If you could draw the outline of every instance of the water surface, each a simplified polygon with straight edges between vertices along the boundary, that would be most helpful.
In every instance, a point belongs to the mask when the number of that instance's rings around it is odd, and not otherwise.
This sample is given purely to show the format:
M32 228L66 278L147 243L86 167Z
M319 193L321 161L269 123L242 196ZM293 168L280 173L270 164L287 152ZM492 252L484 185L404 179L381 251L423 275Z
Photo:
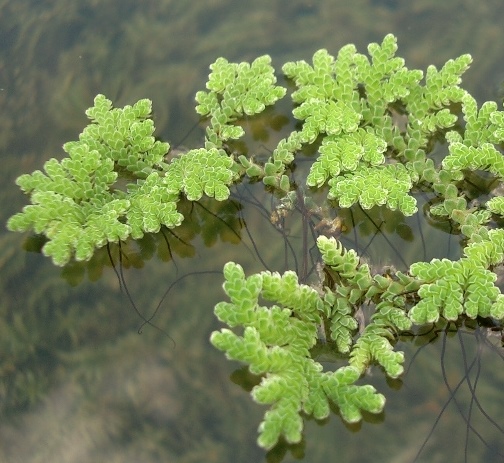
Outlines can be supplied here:
M246 209L252 198L265 199L260 186L245 186L234 191L234 204L202 203L231 227L196 205L191 220L196 229L183 228L177 237L151 236L125 247L124 275L136 308L147 317L163 299L154 322L163 332L147 325L138 336L141 320L122 289L104 251L87 266L70 266L62 271L37 252L37 242L5 231L0 235L1 296L0 311L0 460L8 463L113 461L122 462L175 462L328 461L364 462L369 461L502 461L504 450L502 435L502 351L471 327L452 333L441 332L412 341L406 338L397 346L407 354L407 372L401 381L386 381L377 368L369 379L388 399L385 412L377 417L369 416L358 426L346 426L335 413L324 423L307 419L304 442L291 448L280 446L268 455L256 446L257 427L265 410L251 402L248 390L255 380L209 345L209 334L220 327L212 313L213 305L223 298L219 273L190 274L195 271L219 272L227 260L239 261L249 273L265 268L285 270L284 241L278 247L271 244L280 234L265 224L259 209ZM26 203L13 180L22 173L41 168L45 159L62 156L61 144L76 138L87 122L84 113L97 93L105 93L118 107L146 97L153 100L157 135L175 145L199 146L204 132L194 111L194 93L204 87L210 63L220 56L241 62L269 52L277 69L287 60L309 59L315 50L324 47L334 54L346 43L355 43L362 54L370 41L380 41L390 31L399 38L399 53L411 68L424 68L469 52L475 60L463 84L480 102L498 98L504 75L500 45L504 39L501 23L504 7L496 0L475 3L467 0L401 2L384 0L328 1L283 0L186 2L182 0L141 2L92 0L87 2L28 0L21 2L0 0L0 152L3 162L1 189L3 222ZM357 214L344 242L361 250L375 265L400 264L398 253L408 266L416 258L455 257L461 252L458 237L428 224L426 217L395 221L402 226L388 231L360 225ZM273 114L287 119L250 139L250 148L266 155L293 127L288 101ZM295 223L288 233L299 260L305 251ZM297 261L289 254L287 267L294 268ZM414 241L400 237L408 228ZM171 283L182 277L166 296ZM490 413L493 423L479 409Z

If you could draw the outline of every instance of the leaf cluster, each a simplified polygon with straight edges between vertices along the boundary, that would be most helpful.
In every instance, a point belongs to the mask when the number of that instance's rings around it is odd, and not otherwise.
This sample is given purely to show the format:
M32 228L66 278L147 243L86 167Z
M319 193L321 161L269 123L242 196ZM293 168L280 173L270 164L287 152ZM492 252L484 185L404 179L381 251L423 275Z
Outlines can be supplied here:
M354 250L347 250L334 238L320 236L316 242L321 254L322 260L330 273L334 275L326 291L326 298L332 302L332 309L329 315L331 335L340 353L349 354L349 363L362 373L375 361L383 367L388 376L396 379L403 371L404 356L402 352L393 352L393 344L397 334L410 328L411 322L406 315L404 309L405 300L399 295L415 286L414 282L405 275L400 274L398 281L389 280L379 275L371 276L369 266L362 263ZM375 298L380 294L380 300L369 324L362 327L359 337L354 346L353 337L357 324L355 317L357 309Z
M417 182L429 181L441 194L452 180L461 178L463 169L487 169L502 179L504 172L502 157L495 146L504 130L504 119L492 104L484 105L479 112L474 101L459 87L460 77L471 61L469 54L447 62L440 72L429 66L422 86L422 71L406 69L403 58L396 57L397 39L389 33L381 43L368 45L369 57L358 53L353 45L344 46L335 58L325 50L316 51L312 66L304 61L285 63L282 71L298 86L291 96L296 105L292 114L303 122L301 128L279 142L268 161L262 165L242 154L237 162L227 150L226 142L243 136L243 128L237 124L242 117L258 114L284 96L287 90L276 84L276 76L268 54L249 63L232 63L221 57L212 64L206 91L196 92L197 112L208 119L204 148L195 149L166 163L169 144L154 139L154 123L150 117L152 105L146 98L123 108L113 108L111 101L99 94L86 113L91 121L77 140L64 145L70 159L47 161L42 171L19 177L18 184L31 198L33 204L9 219L8 228L18 231L34 230L50 239L43 251L61 266L73 256L79 260L88 260L96 247L159 230L161 226L176 227L184 220L176 205L181 193L191 200L198 200L204 195L223 201L229 197L229 187L244 174L261 178L266 185L287 193L292 187L286 172L302 145L322 137L319 156L310 169L306 185L319 188L329 184L328 200L338 200L340 207L350 207L358 202L365 210L379 204L411 216L417 210L415 198L408 193ZM456 118L446 106L454 102L462 102L468 126L465 140L452 130L448 135L450 155L445 158L441 171L427 156L427 137L436 131L452 126ZM123 191L118 182L124 178L134 181ZM406 117L404 128L393 119Z
M57 265L65 265L72 257L79 261L91 259L95 248L125 240L130 236L136 240L146 233L157 233L163 225L169 228L179 227L185 217L176 209L180 197L183 193L189 200L199 200L203 194L221 201L229 197L229 187L239 176L236 162L221 149L216 148L191 150L167 163L165 157L169 150L169 144L154 140L154 122L150 119L151 105L150 100L140 100L135 105L113 109L111 101L98 94L93 106L85 112L92 122L82 131L78 141L68 142L63 147L68 156L60 161L53 158L44 163L44 170L22 175L16 181L22 190L30 196L31 204L10 218L6 226L13 231L32 231L45 235L48 240L42 250ZM125 190L120 186L129 181Z
M23 211L10 218L7 225L10 230L23 231L32 229L38 234L44 233L49 240L43 247L43 253L52 257L55 264L64 265L74 253L77 260L88 260L92 256L95 247L100 247L107 243L126 239L129 234L129 227L121 221L129 206L129 201L113 194L109 188L115 181L118 175L113 169L113 159L102 159L97 150L91 150L87 144L77 142L64 144L64 149L69 156L60 162L55 159L48 160L44 165L45 173L36 170L33 174L24 174L17 179L17 183L25 193L30 194L32 204L24 207Z
M286 89L280 86L275 86L276 79L270 56L265 55L256 59L250 64L245 62L239 63L230 63L224 58L219 58L210 66L211 72L206 86L209 91L197 91L196 96L197 105L196 110L198 114L210 117L210 123L206 133L206 148L222 148L224 142L231 139L239 139L244 133L243 128L232 123L245 115L250 116L261 113L268 106L273 104L285 95Z
M94 106L85 111L91 122L79 136L79 141L74 143L87 145L90 150L96 150L99 154L101 159L110 159L119 167L131 172L135 177L144 178L154 170L163 170L167 167L164 158L169 149L169 144L154 139L154 122L150 117L152 110L152 102L147 99L140 100L132 106L128 105L123 108L112 108L112 102L103 95L98 95L94 101Z
M393 350L399 335L410 330L413 324L435 323L441 316L447 321L456 320L463 315L472 319L478 317L504 319L504 297L495 285L496 276L488 267L504 263L504 230L488 231L488 239L471 243L465 250L465 256L457 261L433 259L430 263L420 262L412 264L408 273L397 272L392 275L371 274L368 264L362 264L355 250L347 250L334 238L319 236L317 242L327 277L322 292L298 283L296 274L289 271L282 276L277 273L263 272L246 277L239 264L227 263L224 269L224 289L231 302L219 302L215 308L216 317L234 330L224 328L211 334L211 343L226 354L227 358L247 363L251 372L263 376L260 384L252 390L255 402L272 405L259 428L259 446L271 448L282 434L289 443L300 442L303 425L300 413L312 414L317 419L328 417L328 400L338 405L342 418L349 423L361 420L361 409L377 414L384 407L384 398L370 386L357 386L353 383L373 364L379 364L390 378L397 378L403 373L404 353ZM313 358L310 350L317 344L320 328L328 327L328 333L334 344L335 351L347 358L348 364L331 373L323 371L322 366ZM369 322L359 326L357 313L370 303L375 306ZM264 300L273 302L271 306L259 305ZM243 329L241 336L235 331L239 326Z
M386 400L371 385L359 386L355 384L361 373L352 366L343 367L334 372L323 372L322 366L311 358L310 351L317 339L317 325L328 308L326 303L312 287L299 284L295 273L289 271L284 274L262 272L246 278L242 268L237 264L230 262L224 268L224 289L231 302L219 302L215 308L215 316L232 328L241 327L243 331L240 335L226 327L211 334L211 342L215 347L226 352L228 358L248 363L251 372L263 376L259 385L252 390L252 397L259 403L271 405L259 427L258 444L268 449L274 446L282 434L289 443L300 442L303 422L300 412L311 414L321 420L329 415L331 401L337 405L343 418L348 422L360 421L362 410L379 414ZM260 305L259 298L272 302L271 306Z
M369 57L358 53L354 45L343 46L335 59L324 48L313 55L313 65L303 61L285 63L283 72L296 83L297 89L291 97L298 105L293 112L294 116L303 121L300 137L302 143L313 143L322 136L319 159L312 165L307 181L307 185L319 187L328 182L330 187L328 199L337 199L341 207L349 207L358 202L364 209L383 204L393 210L398 209L405 215L412 215L417 211L416 200L408 194L425 168L426 156L418 151L423 147L427 148L428 137L440 130L453 126L458 119L447 106L462 101L466 92L459 87L460 76L467 68L471 60L469 54L447 62L440 71L430 65L422 85L423 71L406 69L403 58L396 57L397 39L389 33L380 44L374 43L368 46Z

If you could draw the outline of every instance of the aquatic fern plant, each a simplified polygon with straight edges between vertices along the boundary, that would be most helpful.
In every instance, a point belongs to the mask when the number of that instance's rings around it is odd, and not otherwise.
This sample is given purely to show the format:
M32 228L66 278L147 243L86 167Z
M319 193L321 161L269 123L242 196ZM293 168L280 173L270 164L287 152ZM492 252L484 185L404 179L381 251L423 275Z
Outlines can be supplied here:
M310 350L317 342L317 327L321 322L323 316L329 314L331 307L313 288L298 283L297 275L292 270L283 274L264 272L245 278L242 267L231 262L224 267L224 289L231 302L221 302L214 307L216 316L230 327L242 326L244 330L241 337L227 328L212 334L211 341L214 346L226 352L228 358L248 363L253 374L265 375L260 384L253 389L253 398L259 403L272 405L260 427L259 445L269 449L276 444L281 433L290 442L300 442L303 423L300 415L302 411L319 419L329 416L329 402L338 404L342 417L349 422L357 422L362 418L361 409L376 414L383 409L385 398L369 385L358 386L354 384L359 378L362 371L352 366L346 366L334 372L323 372L322 366L311 357ZM272 302L271 307L259 305L259 297Z
M197 105L196 110L201 116L210 116L210 124L207 128L205 148L216 147L221 148L225 142L231 139L237 139L244 135L244 129L232 124L245 115L250 116L261 113L265 107L274 103L285 95L286 89L279 86L275 86L276 80L274 69L271 65L271 58L267 55L263 55L250 64L245 62L239 63L230 63L224 58L218 58L210 67L211 71L207 85L208 92L200 91L196 94Z
M87 113L91 121L78 140L63 145L68 157L46 161L44 170L20 176L16 181L32 202L8 220L8 228L15 231L32 230L48 239L42 250L58 265L90 258L97 247L159 231L161 227L175 228L186 220L179 206L181 197L195 202L204 196L226 202L234 185L246 178L261 182L280 199L282 217L300 207L318 218L320 224L334 223L334 215L357 204L365 210L380 205L409 217L418 212L415 195L420 189L433 197L426 213L435 220L448 222L464 239L463 255L459 260L440 259L414 263L406 270L381 273L363 262L355 250L345 248L336 238L337 227L322 234L323 227L311 224L320 257L317 281L309 284L292 270L282 274L266 271L247 276L239 263L229 262L224 268L224 290L229 300L215 305L215 315L227 326L211 334L211 343L229 358L248 364L251 372L262 378L252 391L253 400L270 406L259 428L259 445L269 450L283 437L290 443L301 442L304 414L320 419L329 416L330 404L336 405L343 420L352 423L361 420L362 412L381 413L386 398L369 385L357 384L371 365L379 365L390 379L403 374L404 353L394 350L399 336L417 326L448 320L491 318L500 327L504 318L504 297L496 284L495 268L504 264L504 230L498 227L504 217L504 202L500 194L489 194L483 203L472 204L463 186L466 177L482 171L497 185L504 181L504 114L493 101L479 105L460 85L462 75L472 61L469 54L447 62L440 70L430 65L425 73L407 68L402 58L396 57L397 45L395 36L387 35L381 44L368 45L369 56L358 53L354 45L344 46L334 59L326 49L315 52L311 64L304 61L286 63L281 70L295 84L293 116L299 120L299 128L280 141L267 161L259 163L253 155L233 151L233 142L244 135L241 119L258 114L288 93L278 85L269 55L259 57L252 63L230 63L222 57L212 64L206 91L196 93L197 112L208 121L204 146L167 158L170 146L155 139L150 100L141 100L133 106L116 108L101 94ZM296 153L312 144L318 152L302 186L291 179ZM319 346L325 346L344 363L334 371L326 371L316 357ZM445 140L447 155L439 162L432 154L435 139ZM310 195L318 190L326 193L323 205L314 205ZM367 321L361 314L365 306L373 310Z

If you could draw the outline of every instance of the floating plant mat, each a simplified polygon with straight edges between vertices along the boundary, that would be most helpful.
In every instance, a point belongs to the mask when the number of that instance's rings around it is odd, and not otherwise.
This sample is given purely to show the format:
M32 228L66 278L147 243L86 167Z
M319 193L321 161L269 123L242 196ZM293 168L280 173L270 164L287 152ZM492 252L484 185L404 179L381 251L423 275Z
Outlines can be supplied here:
M196 93L197 112L207 120L203 146L169 156L170 145L154 137L151 101L146 99L118 109L102 94L86 112L90 122L77 140L64 144L65 159L46 161L43 171L21 175L16 181L32 202L7 221L12 231L32 231L44 236L40 250L59 266L85 265L100 255L110 258L119 282L143 324L170 338L157 317L178 283L197 276L222 274L214 265L224 259L224 300L215 303L214 314L223 325L210 334L210 343L229 358L246 364L250 375L237 379L259 404L270 406L259 426L258 444L273 458L288 446L294 454L302 448L305 420L327 421L331 414L338 414L344 426L357 431L362 421L376 422L384 419L387 387L398 388L418 368L420 355L432 345L440 346L441 386L449 393L438 401L434 428L444 415L444 404L454 404L466 432L459 444L463 457L473 456L467 447L472 438L481 444L473 451L503 457L502 444L477 429L485 425L501 437L502 425L477 394L484 357L502 361L501 343L504 297L495 282L504 260L504 201L498 189L504 177L504 113L491 101L480 106L459 84L471 61L470 54L448 61L441 69L409 70L398 56L395 36L388 34L380 44L369 44L368 55L359 54L353 45L344 46L335 58L325 50L316 51L311 62L287 62L281 70L292 82L296 129L287 135L263 158L239 143L248 126L239 121L253 119L285 96L288 90L279 84L268 54L248 63L232 63L221 57L212 64L206 90ZM178 257L191 256L195 237L208 246L229 247L208 267L175 277L149 314L133 300L123 269L140 265L157 251L175 267ZM455 337L461 350L462 366L454 380L444 360L448 338ZM433 433L426 427L426 437L407 452L415 460L428 452ZM422 404L411 403L412 415ZM132 255L125 246L139 247ZM414 360L405 364L405 352ZM186 291L205 290L195 285Z

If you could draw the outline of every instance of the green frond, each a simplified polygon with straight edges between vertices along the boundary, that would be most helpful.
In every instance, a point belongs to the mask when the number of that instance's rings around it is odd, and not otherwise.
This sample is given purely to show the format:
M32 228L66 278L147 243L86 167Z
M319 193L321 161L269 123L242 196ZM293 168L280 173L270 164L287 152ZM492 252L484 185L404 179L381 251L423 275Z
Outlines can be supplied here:
M499 294L496 299L492 306L489 316L494 318L498 320L503 320L504 318L504 296L503 294Z
M258 445L268 450L275 446L282 434L287 442L292 444L301 442L303 425L303 421L296 409L300 404L296 401L281 397L281 393L285 391L286 381L282 381L283 378L275 378L275 380L268 378L262 386L269 389L268 392L273 391L272 395L280 396L272 408L265 413L264 419L261 423L258 429L259 433L258 441ZM259 388L255 388L254 398L259 403L264 403L269 404L273 402L263 397Z
M198 104L196 107L196 112L202 116L206 116L215 112L220 109L218 94L214 92L198 91L195 96L195 99Z
M339 51L334 66L337 84L332 93L331 98L344 101L350 104L355 104L358 100L356 69L355 71L356 48L353 44L349 44L342 47Z
M280 140L272 155L272 160L281 162L285 165L289 165L294 159L294 153L301 148L302 144L301 138L298 132L292 132L288 137L288 138Z
M110 159L119 166L125 169L140 178L145 178L154 170L163 170L167 167L164 158L169 150L169 144L155 140L154 135L155 128L152 119L148 118L151 112L151 101L146 99L140 100L132 106L127 105L123 108L112 108L112 103L102 95L96 95L94 102L94 107L88 109L86 113L92 122L83 131L79 138L80 142L89 146L90 150L96 150L102 159Z
M225 267L224 272L226 279L224 290L231 300L231 304L227 303L216 304L215 313L219 319L230 326L244 325L254 327L267 345L282 345L290 343L303 354L315 342L316 325L320 320L319 312L324 311L324 303L314 289L298 283L296 273L288 272L281 276L277 273L263 272L246 279L240 266L229 262ZM265 299L281 305L274 305L269 309L258 305L259 293ZM291 317L292 313L296 313L296 318Z
M456 122L458 118L455 114L451 114L449 109L442 109L434 113L429 114L424 117L421 122L422 131L425 133L432 133L432 134L441 129L451 128Z
M383 153L387 150L387 144L382 138L378 137L371 131L359 129L356 132L344 134L338 137L331 136L325 137L319 150L320 155L311 168L307 180L308 186L321 186L330 178L337 177L341 173L352 172L364 165L375 166L383 164L385 160Z
M468 237L470 243L479 241L488 238L488 224L491 219L491 214L490 210L472 210L464 209L467 205L464 198L457 198L455 199L446 199L441 206L447 211L450 218L459 224L461 232Z
M357 341L350 354L350 365L362 374L370 364L375 361L381 365L389 377L396 378L402 374L404 369L402 365L404 361L404 353L393 351L393 347L387 338L382 333L378 334L372 332L366 333L366 330Z
M203 194L221 201L229 197L229 187L238 177L235 161L221 149L213 148L209 149L203 148L198 149L194 149L173 160L168 167L164 178L164 182L169 193L176 194L183 192L189 200L197 200L201 198Z
M494 134L495 129L492 122L492 116L497 110L497 104L494 102L485 102L478 111L476 100L470 94L466 93L462 100L462 110L466 123L463 135L463 143L468 146L478 147L481 143L488 142L493 142L498 143Z
M214 148L221 148L224 141L241 137L245 133L241 127L232 125L232 123L242 116L258 114L264 111L265 107L273 104L285 95L287 89L275 85L276 79L270 56L265 55L258 58L251 63L230 63L224 58L218 58L210 67L211 71L207 84L208 92L200 91L196 92L196 111L201 115L210 117L210 125L207 129L207 149Z
M358 203L364 210L383 205L408 217L418 211L413 189L419 183L438 198L428 213L449 220L466 239L460 260L437 259L412 264L408 272L391 271L373 275L354 250L347 250L336 238L318 237L317 244L321 256L319 280L314 286L300 283L296 272L261 272L247 277L240 265L230 262L224 266L224 291L228 299L215 305L215 316L227 326L211 334L210 342L230 359L246 363L251 373L262 377L251 393L256 402L269 406L259 427L258 445L270 450L282 436L290 444L302 440L303 413L320 420L328 417L333 403L347 423L359 422L363 412L380 413L386 401L371 385L355 385L373 363L382 367L388 377L397 378L403 373L404 353L393 350L398 338L414 324L434 323L441 318L453 322L463 317L504 319L504 296L496 285L496 266L504 265L504 231L494 214L504 217L504 200L497 192L481 207L471 206L462 182L470 171L488 171L496 181L504 181L504 114L493 101L481 105L460 86L461 76L472 62L469 54L447 62L440 70L430 65L425 73L407 68L403 59L397 56L397 38L389 33L382 42L369 44L368 55L358 54L353 44L342 47L335 58L325 48L314 53L311 64L301 61L286 63L282 71L295 83L293 116L300 121L299 128L280 141L265 163L260 156L233 152L239 144L227 142L244 136L243 119L260 113L285 95L286 89L278 85L269 55L262 56L250 63L232 63L220 57L212 65L205 91L196 92L197 112L208 119L203 146L166 160L170 145L155 139L151 100L145 99L118 109L102 94L86 112L90 122L78 139L64 144L65 159L45 161L42 170L20 176L16 181L32 202L7 221L9 230L41 233L48 239L41 250L59 266L72 260L89 260L98 247L181 225L184 218L177 208L182 193L191 202L206 196L222 202L230 197L230 187L245 175L262 182L280 198L276 211L289 212L304 206L306 213L320 218L322 224L335 218L331 200L337 200L339 208L348 208ZM306 186L320 189L328 185L327 201L320 205L292 174L294 159L305 143L320 148L306 179ZM350 364L327 373L316 359L319 352L347 359ZM438 136L445 136L449 151L440 164L432 148ZM205 242L215 238L218 228L202 234ZM362 311L373 311L361 320ZM461 107L462 116L451 112ZM466 123L457 125L460 116Z
M72 199L78 202L89 200L108 191L109 186L115 182L117 175L113 170L113 161L109 159L102 159L98 151L90 149L88 145L80 142L65 143L64 148L70 156L60 162L53 158L44 163L45 174L39 171L22 175L15 181L25 193L40 192L53 192Z
M388 327L392 333L399 333L410 329L412 325L411 321L408 317L404 309L404 306L398 307L399 302L398 298L393 298L393 302L387 300L387 296L384 296L382 301L377 306L375 312L371 318L372 322L378 325Z
M252 394L255 400L260 403L267 404L273 404L272 408L266 412L264 420L260 425L258 442L260 446L269 449L275 445L282 434L289 443L298 443L301 439L301 434L303 427L303 421L299 414L301 409L306 413L312 414L319 419L327 418L329 411L329 400L338 405L341 416L346 422L353 423L362 420L362 411L373 413L381 413L385 404L385 399L383 395L377 393L373 386L358 386L354 384L359 378L359 373L354 367L343 367L334 372L328 373L322 373L312 364L308 364L308 371L303 374L287 376L269 375L264 378L259 386L254 387Z
M353 335L358 326L357 320L353 317L353 309L345 297L338 297L331 313L330 334L332 340L336 342L336 346L339 352L345 354L349 353L351 347L353 342Z
M20 176L16 182L24 192L31 195L31 205L9 219L8 226L11 230L22 231L33 230L37 233L45 234L49 240L43 247L44 254L51 256L57 265L64 265L73 257L77 260L88 260L93 256L94 250L108 243L126 239L131 233L137 239L147 232L157 232L162 224L172 228L180 223L183 217L175 210L179 192L168 191L161 181L161 175L168 165L163 161L170 145L154 140L154 124L150 118L151 110L151 100L140 100L132 106L113 108L112 102L101 95L96 95L94 106L85 111L92 122L85 128L77 141L67 142L62 146L68 156L59 161L50 158L44 165L44 172L38 171ZM130 185L128 193L114 188L119 176L125 169L140 181L137 185Z
M469 67L472 61L472 58L468 53L455 59L451 59L446 62L439 72L436 67L432 65L427 68L426 74L425 97L431 108L441 108L447 105L451 102L456 102L461 101L466 92L459 87L461 80L461 76Z
M416 200L408 194L412 186L411 176L403 164L389 164L382 167L369 168L364 166L357 170L340 176L331 178L329 182L330 189L328 199L337 199L341 207L347 208L358 202L365 210L377 205L385 205L392 210L399 210L406 216L412 215L417 211Z
M485 268L486 268L504 263L504 229L494 229L488 231L488 238L484 240L472 242L464 248L464 255L471 261L480 265Z
M449 155L444 158L442 162L443 168L449 171L458 171L463 169L480 170L486 170L504 180L504 157L501 152L496 149L492 143L481 143L479 147L468 146L460 142L453 142L449 144Z
M373 283L368 264L360 264L360 260L355 250L348 250L337 240L334 237L328 238L322 235L317 238L317 245L322 256L322 260L331 271L335 273L336 283L343 283L337 289L336 294L348 299L349 304L356 304ZM340 299L337 299L338 304Z
M474 319L478 316L485 317L494 317L493 313L494 305L497 301L500 294L500 290L494 284L496 280L496 274L486 269L480 271L469 274L466 281L466 297L464 305L465 312L468 317Z
M359 421L362 409L376 414L383 409L384 399L370 386L357 386L353 384L359 377L359 372L349 366L332 373L323 373L322 366L311 358L309 349L313 347L317 338L317 327L322 315L329 312L328 299L323 300L314 289L300 284L294 271L282 274L266 272L246 277L240 265L230 262L224 266L224 289L231 302L219 302L215 308L216 316L230 327L244 327L242 336L226 328L212 334L210 340L215 347L225 352L228 358L248 363L251 373L265 375L259 385L252 390L252 397L259 403L271 405L259 428L259 445L268 449L276 444L281 435L290 443L300 442L303 423L300 413L304 411L318 418L326 418L329 413L329 399L340 407L342 418L350 422ZM259 306L259 299L272 302L271 307Z
M355 423L361 420L362 416L361 410L376 414L381 412L385 405L385 398L382 394L378 394L373 386L370 385L358 386L354 384L360 377L360 371L352 366L347 366L340 368L334 372L325 374L323 385L324 391L332 402L338 405L341 416L347 423Z
M439 129L445 129L450 127L458 120L445 109L452 103L462 102L468 93L459 87L461 76L468 68L472 60L471 55L463 55L456 59L447 61L439 72L435 66L429 66L426 73L424 86L418 85L412 88L408 95L404 96L403 101L408 109L408 117L409 121L408 134L419 133L425 138Z
M293 93L292 98L295 103L301 103L311 99L320 100L331 99L336 91L337 85L335 78L334 57L329 54L327 50L321 49L316 52L313 56L313 67L304 61L293 62L289 62L283 65L282 70L285 75L294 80L299 89Z
M253 164L248 160L246 161L240 160L247 169L247 175L252 175L257 174L262 176L264 184L281 190L286 193L290 191L290 181L288 176L284 173L286 169L293 161L296 153L302 146L301 134L298 132L293 132L286 138L281 140L266 163L261 167Z
M10 218L7 225L10 230L17 231L26 231L32 229L37 233L44 233L49 240L42 249L45 255L52 257L54 263L60 266L65 265L73 255L78 260L90 260L95 249L108 243L126 239L130 232L130 228L119 219L124 216L130 201L114 199L110 196L101 201L85 202L80 203L75 200L52 191L35 191L32 195L32 205L25 206L22 212L15 215Z
M504 111L494 111L490 116L492 134L494 138L494 143L502 143L504 140Z
M370 322L366 327L352 349L350 356L350 364L362 373L374 362L378 363L389 377L396 378L400 376L403 372L404 354L393 350L393 345L399 332L409 330L413 324L406 314L400 298L394 297L392 302L384 295L381 302L376 307L375 313L372 316ZM387 281L387 292L394 293L390 286L399 283Z
M350 364L363 373L371 363L376 362L381 365L389 376L395 378L401 375L403 370L404 355L400 352L394 352L391 342L395 340L395 335L400 332L411 328L411 320L405 315L404 302L400 294L413 286L413 280L402 273L400 281L392 281L382 277L382 282L377 274L373 280L367 265L360 265L355 251L351 250L347 251L336 239L322 236L317 239L317 244L322 255L322 259L329 268L335 271L337 275L335 292L329 299L332 303L332 310L330 316L331 324L330 329L331 337L335 342L340 353L349 353L350 359ZM354 306L364 303L364 298L370 298L382 292L382 301L378 304L370 322L352 347L352 338L358 324L353 316Z
M183 217L177 210L177 204L179 197L179 193L171 192L166 186L165 179L156 172L152 172L145 180L129 186L129 196L130 206L126 215L128 224L131 228L131 236L135 239L143 237L145 233L157 233L163 225L169 228L174 228L182 223Z
M486 204L486 206L489 210L490 211L495 214L499 214L500 216L504 217L504 197L500 196L501 197L495 197L489 200Z
M357 130L362 116L351 107L351 106L340 100L336 101L323 101L315 99L309 99L293 110L293 114L297 119L304 120L303 128L300 134L302 143L313 143L320 134L335 135L345 132L353 132Z
M319 323L320 319L319 313L323 308L323 303L319 295L316 290L306 285L299 285L296 272L288 271L281 275L277 273L263 272L263 287L262 296L267 300L278 302L283 306L294 310L298 317L304 320Z
M484 268L496 260L501 261L504 253L504 232L497 235L491 234L496 239L469 245L465 250L466 257L454 262L447 259L433 259L430 263L420 262L412 264L410 268L411 275L422 281L418 294L421 299L409 312L410 319L416 324L435 323L441 315L448 320L456 320L462 313L473 319L478 316L487 317L492 314L500 292L494 284L497 275ZM500 233L503 230L494 230Z
M354 278L357 272L360 262L359 258L355 250L346 250L342 244L333 237L328 238L328 237L322 235L317 238L317 246L321 253L323 262L335 270L343 278L350 280Z
M388 34L384 39L382 44L373 43L368 46L368 51L371 58L371 62L363 55L358 55L356 62L358 80L365 86L367 104L372 108L378 108L383 113L389 103L403 99L410 93L411 89L416 87L423 76L422 71L416 70L409 70L404 67L404 60L394 56L397 49L397 40L392 34Z
M355 48L352 44L340 49L336 62L327 51L323 49L316 52L313 57L313 67L303 61L287 63L282 68L285 75L294 80L298 88L292 95L293 101L301 104L292 111L296 118L304 121L300 139L304 143L312 143L320 134L335 135L345 132L354 132L358 127L362 116L356 110L358 100L357 83L354 76L353 59Z
M60 162L55 159L48 160L44 165L45 174L39 171L21 176L16 180L22 190L31 194L31 205L25 206L24 210L10 218L7 224L8 228L14 231L26 231L31 230L45 235L50 241L43 246L44 254L52 257L56 265L65 265L73 255L78 260L89 260L95 249L104 245L108 242L116 242L127 238L131 229L122 220L129 206L129 200L119 199L109 192L109 187L115 182L117 175L113 170L113 161L107 158L103 160L97 150L91 150L87 144L80 142L66 143L64 147L69 156Z
M282 68L285 75L294 80L298 88L291 97L295 103L301 103L313 100L321 101L338 100L344 101L349 105L358 100L358 94L356 90L357 82L355 78L354 60L356 51L355 45L349 44L340 49L336 60L324 48L314 53L311 66L304 61L286 63Z

